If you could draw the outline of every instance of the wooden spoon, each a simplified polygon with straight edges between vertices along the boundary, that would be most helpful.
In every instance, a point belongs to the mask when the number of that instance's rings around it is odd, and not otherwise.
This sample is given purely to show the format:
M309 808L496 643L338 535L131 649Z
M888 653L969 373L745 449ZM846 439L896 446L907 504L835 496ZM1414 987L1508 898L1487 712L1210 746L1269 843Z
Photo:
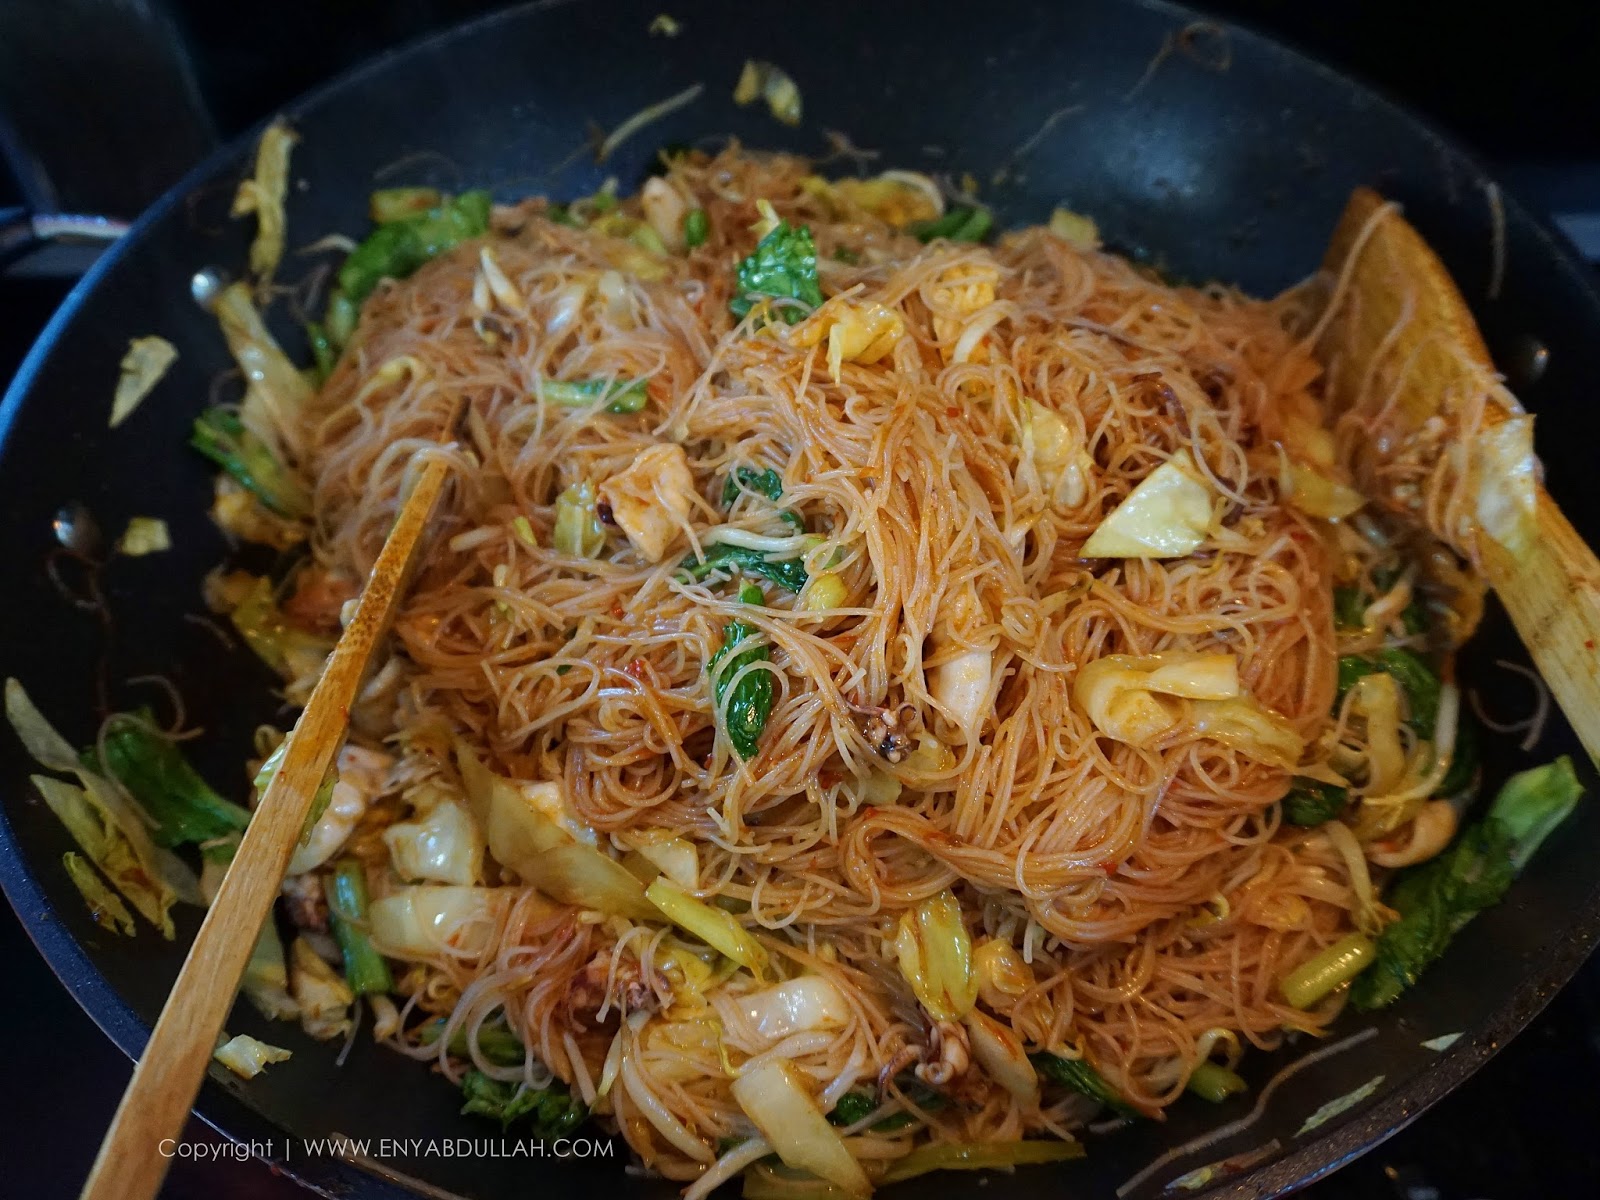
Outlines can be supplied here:
M1324 266L1339 282L1317 348L1330 369L1328 394L1334 412L1367 417L1392 404L1394 438L1369 441L1357 451L1363 490L1390 511L1424 525L1463 557L1478 562L1490 587L1497 593L1540 672L1592 759L1600 760L1600 562L1542 486L1532 444L1533 421L1502 387L1472 314L1445 267L1398 209L1367 188L1355 190L1332 239ZM1444 462L1447 479L1461 486L1460 503L1429 512L1413 471L1391 469L1406 456L1430 469ZM1439 435L1465 423L1473 436L1439 441Z
M149 1200L156 1196L172 1158L157 1152L162 1141L179 1137L216 1046L256 939L266 920L322 779L344 740L351 709L373 653L386 634L447 477L447 465L437 457L426 464L405 501L361 595L353 619L337 643L303 713L290 734L281 766L256 808L238 850L192 946L126 1090L81 1194L84 1200Z

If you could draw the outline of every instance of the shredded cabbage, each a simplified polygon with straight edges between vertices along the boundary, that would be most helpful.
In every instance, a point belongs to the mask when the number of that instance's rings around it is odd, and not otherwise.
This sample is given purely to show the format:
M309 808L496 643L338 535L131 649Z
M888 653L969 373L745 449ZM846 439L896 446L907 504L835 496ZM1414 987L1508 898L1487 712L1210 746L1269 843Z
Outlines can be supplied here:
M289 1060L291 1051L264 1043L247 1035L237 1035L229 1038L225 1039L216 1049L213 1058L243 1079L253 1079L268 1065Z
M128 418L166 373L178 356L175 346L159 335L130 339L128 349L120 363L120 374L114 396L109 426L115 428Z
M269 285L283 254L286 225L284 207L287 190L290 152L298 137L280 118L267 127L258 144L254 175L240 183L231 211L233 218L255 213L257 221L257 233L249 252L250 268L264 292Z
M921 902L900 916L895 945L900 970L923 1006L936 1020L958 1021L974 1008L979 983L973 965L971 942L958 901L947 889Z

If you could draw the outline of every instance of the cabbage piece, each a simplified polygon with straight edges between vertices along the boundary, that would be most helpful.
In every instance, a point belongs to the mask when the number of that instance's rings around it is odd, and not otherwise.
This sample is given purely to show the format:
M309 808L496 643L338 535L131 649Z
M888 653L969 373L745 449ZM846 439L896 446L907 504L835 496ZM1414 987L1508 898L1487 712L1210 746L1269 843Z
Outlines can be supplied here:
M867 1196L872 1190L870 1182L837 1130L830 1124L805 1085L799 1071L788 1061L773 1057L745 1070L731 1085L732 1096L787 1166L806 1171L856 1196Z
M470 807L485 831L489 851L498 862L553 899L582 908L640 920L657 920L657 911L645 898L643 886L624 866L595 847L579 841L533 802L529 795L510 780L490 772L464 743L456 742L457 761Z
M1036 1108L1039 1102L1040 1088L1037 1073L1021 1041L1013 1030L974 1007L964 1018L973 1057L988 1075L1010 1093L1025 1110Z
M428 961L447 955L476 958L486 950L491 930L518 893L518 889L429 885L404 886L369 904L369 936L374 947L387 957L411 961Z
M1323 519L1338 520L1352 515L1367 503L1362 494L1319 469L1305 464L1286 460L1280 475L1280 489L1289 503L1307 515Z
M645 896L657 911L656 918L662 916L729 958L750 970L757 979L765 978L769 969L769 959L766 951L754 934L744 928L732 913L701 901L668 879L658 877L645 890Z
M247 1035L238 1035L228 1038L214 1050L214 1059L243 1079L253 1079L268 1065L289 1060L291 1051L264 1043Z
M826 302L793 331L791 343L801 349L816 346L826 339L829 370L835 380L839 380L843 362L873 364L888 355L904 332L904 322L896 310L877 303L862 303L836 298Z
M900 916L895 944L900 970L925 1009L937 1020L958 1021L974 1008L979 982L974 970L971 943L958 900L947 889L920 902Z
M271 579L263 577L253 583L243 599L229 614L231 622L250 648L270 667L289 682L318 676L334 644L331 639L308 632L288 622L275 603Z
M396 871L407 882L426 880L470 887L481 880L485 847L483 836L470 815L454 801L442 800L417 820L392 824L382 833Z
M120 375L116 386L109 426L114 429L130 416L165 374L179 355L174 346L159 335L130 339L128 349L120 363Z
M111 890L83 857L73 852L67 852L62 856L63 866L88 907L92 918L98 925L112 932L131 937L137 933L132 915L117 894Z
M639 842L637 852L662 874L683 888L691 890L698 886L698 853L694 843L677 836Z
M802 120L803 103L800 89L789 75L775 64L765 61L746 59L733 94L734 102L743 107L761 98L765 101L772 116L783 124L798 126Z
M903 228L921 222L934 222L944 215L944 198L935 180L916 172L895 170L868 179L846 178L830 181L818 176L809 176L801 182L802 190L826 203L836 218L849 217L851 209L859 209L897 228Z
M586 480L568 486L557 498L551 546L558 551L574 557L597 559L604 549L606 537L605 526L599 519L594 485Z
M266 545L278 550L288 550L306 541L306 528L297 521L282 517L273 511L229 471L217 473L214 482L214 495L210 515L219 528L241 541Z
M740 1010L760 1036L773 1042L795 1033L843 1028L850 1020L851 1011L843 995L832 981L821 975L807 975L740 996L737 1002Z
M1287 719L1248 696L1222 700L1195 700L1190 705L1190 725L1198 732L1262 762L1285 768L1294 768L1304 750L1304 739Z
M290 152L298 137L282 120L278 119L266 128L258 142L254 175L241 182L234 199L230 215L236 218L254 213L257 220L257 232L249 251L249 266L264 294L283 254L286 226L284 207L287 190Z
M1059 206L1053 212L1048 225L1051 234L1082 252L1097 250L1100 244L1099 232L1095 221L1091 218Z
M308 1035L319 1040L330 1040L348 1033L351 1027L351 1010L355 997L347 984L312 948L304 937L297 937L292 944L290 954L290 978L292 994L299 1007L302 1027Z
M158 518L136 516L131 518L125 531L119 539L116 546L117 553L129 557L137 557L169 550L172 544L170 532L166 522Z
M245 283L235 283L219 292L213 308L231 353L249 385L239 414L247 427L260 436L270 438L273 451L279 450L276 431L293 427L303 406L315 395L310 383L284 352L263 322Z
M1174 652L1142 656L1108 655L1081 666L1073 684L1073 698L1103 735L1133 745L1144 745L1176 725L1181 716L1181 707L1162 699L1167 696L1204 700L1229 700L1240 695L1236 658L1226 653Z
M1074 508L1087 497L1088 480L1094 468L1094 462L1074 429L1059 413L1031 399L1026 399L1020 414L1020 450L1032 465L1052 502Z
M1200 477L1188 450L1181 450L1147 476L1098 526L1080 551L1083 558L1174 558L1188 556L1202 544L1212 521L1213 490Z
M6 715L30 756L43 768L77 776L81 787L38 774L32 777L44 800L88 858L134 908L170 939L175 935L169 909L180 897L180 890L190 887L198 894L197 882L182 880L187 868L153 843L144 821L111 782L84 766L70 744L43 718L15 678L6 680L5 697Z

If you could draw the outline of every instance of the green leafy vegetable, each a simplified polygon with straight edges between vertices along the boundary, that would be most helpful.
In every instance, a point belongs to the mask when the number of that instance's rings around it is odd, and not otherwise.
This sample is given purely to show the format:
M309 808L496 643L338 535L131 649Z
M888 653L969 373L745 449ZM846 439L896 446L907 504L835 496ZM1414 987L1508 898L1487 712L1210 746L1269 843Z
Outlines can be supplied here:
M1128 1104L1114 1088L1084 1059L1068 1059L1046 1052L1038 1052L1028 1056L1036 1069L1044 1078L1082 1093L1125 1117L1139 1117L1141 1112Z
M615 414L628 414L640 412L647 404L647 380L590 379L577 381L545 380L540 385L540 391L544 399L565 407L585 407L603 399L608 400L606 411Z
M1296 777L1293 786L1283 800L1284 817L1290 824L1301 827L1311 827L1320 825L1339 816L1348 804L1348 789L1301 777Z
M760 470L749 467L737 467L725 480L722 496L724 506L731 505L743 491L754 492L774 501L778 500L782 493L782 477L776 470L771 468Z
M760 240L754 252L738 264L736 271L736 290L728 305L735 318L745 318L759 300L765 297L794 299L811 309L820 306L823 298L818 280L815 245L808 226L794 227L780 220L776 227ZM786 323L795 324L807 314L805 309L785 305L779 310Z
M724 643L709 661L707 669L712 681L716 707L729 740L741 758L748 760L757 754L761 734L770 715L775 689L772 673L760 669L750 670L735 685L734 678L747 665L771 660L770 649L764 644L740 650L740 645L754 637L758 630L743 621L733 620L724 626ZM747 603L760 603L760 589L748 584L741 588L741 600Z
M488 229L491 201L488 191L468 191L419 213L381 225L353 250L338 272L339 293L358 308L383 278L405 278L429 261L465 240L484 235Z
M530 1089L516 1083L494 1080L474 1069L463 1078L462 1089L466 1102L461 1110L462 1114L478 1114L498 1120L504 1129L526 1117L533 1121L532 1136L543 1139L555 1138L571 1132L587 1118L588 1110L564 1085L554 1082L542 1089Z
M333 933L341 949L346 980L355 995L386 994L394 989L394 981L387 963L368 937L369 906L364 866L353 857L338 861L329 882L328 903Z
M698 560L691 554L679 566L694 580L702 580L714 570L721 570L730 574L736 568L748 574L765 578L797 594L802 591L808 578L803 557L775 558L761 551L722 543L704 547L705 561Z
M165 847L210 841L242 832L251 820L249 811L223 798L194 770L176 745L153 728L146 713L113 716L102 739L103 759L94 747L82 752L86 768L116 777L156 824L151 839Z
M1448 850L1434 860L1405 872L1386 900L1402 915L1378 937L1376 962L1353 982L1352 1000L1360 1010L1385 1008L1420 977L1423 971L1442 955L1453 936L1481 910L1500 902L1512 881L1549 833L1568 816L1583 791L1569 758L1564 756L1549 764L1515 775L1504 785L1484 819L1466 830Z
M992 215L987 209L963 206L951 209L941 217L931 220L912 223L908 228L918 239L926 243L941 238L957 242L981 242L990 230L993 220Z
M870 1092L849 1092L842 1096L828 1117L830 1123L843 1128L854 1125L880 1107L880 1102ZM896 1081L901 1090L911 1102L924 1111L936 1111L945 1106L947 1100L942 1094L904 1077ZM870 1126L872 1132L885 1134L899 1132L918 1122L918 1117L911 1112L901 1111L888 1116Z
M734 469L725 480L722 496L723 506L731 506L742 492L757 493L777 503L783 492L781 475L773 468L759 470L742 466ZM799 514L783 508L778 514L781 519L798 531L804 531L804 520Z
M1437 674L1416 654L1406 649L1391 648L1378 651L1376 660L1380 668L1395 678L1408 698L1410 711L1409 722L1421 737L1432 738L1436 723L1441 683Z
M1364 614L1367 602L1363 593L1358 587L1337 587L1333 593L1333 611L1336 628L1346 630L1359 630L1364 628Z
M195 420L190 445L223 468L273 511L284 517L299 519L310 514L310 497L306 488L275 456L265 443L244 427L237 413L228 408L216 407L208 410Z
M708 213L703 208L695 208L686 214L683 228L686 247L692 249L702 246L708 239L710 230Z
M496 1066L515 1067L524 1064L525 1052L523 1045L511 1030L496 1020L480 1026L477 1037L477 1048L481 1057ZM459 1058L471 1060L472 1056L468 1043L467 1028L463 1025L454 1030L447 1047L448 1053ZM436 1044L445 1027L447 1018L438 1017L421 1028L421 1042L426 1045Z

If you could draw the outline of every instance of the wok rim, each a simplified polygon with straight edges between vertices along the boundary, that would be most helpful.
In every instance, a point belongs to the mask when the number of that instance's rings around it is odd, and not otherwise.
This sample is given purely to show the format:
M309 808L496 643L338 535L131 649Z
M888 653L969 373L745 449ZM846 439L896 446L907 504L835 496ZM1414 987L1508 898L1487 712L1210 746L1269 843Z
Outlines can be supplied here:
M1403 1130L1471 1076L1537 1017L1600 945L1600 884L1597 879L1583 908L1573 912L1561 936L1536 949L1513 992L1475 1029L1469 1030L1430 1064L1349 1117L1329 1121L1316 1136L1197 1195L1212 1199L1280 1196L1319 1181ZM46 360L86 301L148 231L206 186L247 160L262 130L281 115L295 121L409 59L492 28L593 0L530 0L415 37L373 55L300 95L213 150L157 198L73 286L30 347L0 401L0 454ZM1600 334L1600 292L1570 239L1545 216L1528 208L1498 183L1475 151L1381 87L1316 58L1296 44L1242 21L1205 14L1173 0L1117 0L1183 24L1204 23L1245 42L1253 55L1276 59L1295 73L1307 73L1367 102L1383 125L1408 128L1451 156L1463 169L1470 187L1496 186L1508 225L1514 219L1536 234L1548 256L1539 271L1565 273L1588 302L1590 323ZM0 805L0 886L32 942L65 990L123 1055L136 1062L151 1033L55 913L26 863L4 809ZM406 1174L380 1163L381 1171L340 1160L259 1160L319 1196L348 1195L350 1190L405 1186ZM191 1114L235 1146L287 1134L285 1130L207 1077ZM1174 1171L1189 1164L1187 1157L1170 1164Z

